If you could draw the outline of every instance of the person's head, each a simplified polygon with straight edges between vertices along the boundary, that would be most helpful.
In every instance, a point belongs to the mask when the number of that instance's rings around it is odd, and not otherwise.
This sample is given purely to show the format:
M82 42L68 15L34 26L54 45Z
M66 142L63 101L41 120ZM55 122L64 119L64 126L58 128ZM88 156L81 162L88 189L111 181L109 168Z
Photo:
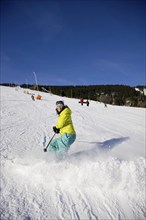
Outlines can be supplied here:
M57 113L59 113L63 110L64 106L64 102L62 101L57 101L56 104L56 109Z

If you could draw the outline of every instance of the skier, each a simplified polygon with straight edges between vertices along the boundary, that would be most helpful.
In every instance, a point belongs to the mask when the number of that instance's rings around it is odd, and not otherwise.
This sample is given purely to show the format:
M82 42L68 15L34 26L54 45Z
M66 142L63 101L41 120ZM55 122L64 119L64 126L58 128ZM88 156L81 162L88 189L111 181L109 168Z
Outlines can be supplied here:
M35 100L34 95L32 93L31 97L34 102Z
M53 131L56 133L60 133L61 136L60 137L53 140L51 142L48 147L49 151L53 151L56 153L56 157L61 160L65 158L69 149L71 144L75 141L76 137L76 133L73 125L71 115L72 111L71 110L68 106L64 105L64 102L62 101L57 101L56 104L56 111L58 115L58 120L56 126L53 127Z
M88 107L89 105L89 101L87 99L86 103Z
M79 102L79 104L80 102L82 106L84 102L84 99L82 97Z

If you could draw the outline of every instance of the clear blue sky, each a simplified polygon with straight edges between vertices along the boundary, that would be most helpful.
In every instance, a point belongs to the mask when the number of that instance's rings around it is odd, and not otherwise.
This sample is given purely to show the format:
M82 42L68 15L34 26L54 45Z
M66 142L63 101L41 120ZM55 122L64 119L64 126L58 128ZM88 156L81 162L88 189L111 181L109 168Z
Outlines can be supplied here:
M6 83L15 82L19 84L28 82L30 84L35 82L33 72L37 73L38 84L49 85L77 85L122 84L133 86L140 85L145 85L145 22L146 4L144 0L117 0L113 1L109 0L93 1L64 0L56 1L42 0L38 1L34 0L17 1L13 0L2 0L1 3L1 83Z

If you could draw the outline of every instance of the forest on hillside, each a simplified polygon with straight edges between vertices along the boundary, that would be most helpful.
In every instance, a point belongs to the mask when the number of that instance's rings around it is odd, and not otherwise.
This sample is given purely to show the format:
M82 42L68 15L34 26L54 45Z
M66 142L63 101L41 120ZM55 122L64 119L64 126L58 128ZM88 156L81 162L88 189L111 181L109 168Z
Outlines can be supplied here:
M83 86L85 85L77 86L71 86L73 85L67 86L61 86L41 85L29 85L23 84L19 86L23 88L28 88L33 90L37 90L50 93L57 95L64 96L72 98L76 98L80 99L80 98L102 102L107 104L118 105L123 105L137 107L145 107L146 109L146 97L144 94L144 89L146 89L146 87L144 86L136 86L136 90L135 87L131 87L126 85L93 85ZM2 84L0 85L13 86L17 86L14 84Z

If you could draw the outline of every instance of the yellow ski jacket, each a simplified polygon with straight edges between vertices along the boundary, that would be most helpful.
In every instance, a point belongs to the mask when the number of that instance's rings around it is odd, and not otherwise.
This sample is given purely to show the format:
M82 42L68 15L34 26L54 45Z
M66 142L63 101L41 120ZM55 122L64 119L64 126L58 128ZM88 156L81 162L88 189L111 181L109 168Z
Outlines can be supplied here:
M70 108L66 106L61 112L58 117L58 121L56 127L56 128L60 129L60 134L62 135L66 133L71 134L76 134L72 121L71 114L72 112Z

